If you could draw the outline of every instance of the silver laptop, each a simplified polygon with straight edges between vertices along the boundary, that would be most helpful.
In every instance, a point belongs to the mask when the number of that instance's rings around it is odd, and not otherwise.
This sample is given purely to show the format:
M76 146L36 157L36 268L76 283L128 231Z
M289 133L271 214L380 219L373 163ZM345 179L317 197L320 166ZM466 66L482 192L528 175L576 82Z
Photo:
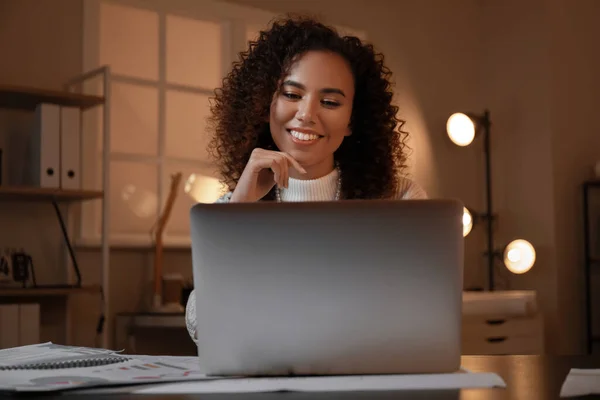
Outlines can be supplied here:
M461 319L463 268L462 204L452 200L422 200L378 201L349 200L336 202L196 204L191 210L191 231L193 270L196 299L198 354L204 372L210 375L285 376L368 374L434 373L456 371L460 367Z

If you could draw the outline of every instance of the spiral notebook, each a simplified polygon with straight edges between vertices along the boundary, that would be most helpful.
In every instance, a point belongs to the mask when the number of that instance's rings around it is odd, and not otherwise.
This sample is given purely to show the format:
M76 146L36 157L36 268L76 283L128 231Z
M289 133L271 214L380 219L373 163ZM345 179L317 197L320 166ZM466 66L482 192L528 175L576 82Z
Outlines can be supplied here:
M64 358L56 360L51 360L35 362L18 363L18 364L4 366L0 366L0 371L17 370L42 370L53 369L76 368L95 367L118 363L122 363L132 359L130 358L118 355L89 355L87 356L83 356Z
M0 394L7 392L36 392L63 391L72 389L108 387L209 379L218 379L215 377L207 377L201 372L197 356L183 357L124 355L119 351L94 348L65 346L49 342L0 350Z
M21 370L41 370L94 367L112 364L121 363L131 359L110 350L82 347L75 347L58 345L51 342L29 346L25 346L0 350L0 371Z

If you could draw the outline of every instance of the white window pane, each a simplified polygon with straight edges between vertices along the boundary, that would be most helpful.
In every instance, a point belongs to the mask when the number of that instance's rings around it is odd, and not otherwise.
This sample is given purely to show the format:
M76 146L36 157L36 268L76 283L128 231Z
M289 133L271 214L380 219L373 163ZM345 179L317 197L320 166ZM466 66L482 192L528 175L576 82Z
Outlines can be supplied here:
M208 161L208 154L206 149L210 138L209 134L206 130L206 120L209 115L209 97L206 95L189 93L174 91L168 91L166 97L166 155L171 157L184 158L197 161Z
M110 172L111 182L110 205L110 229L112 234L140 234L149 237L150 231L158 217L157 212L158 201L157 194L158 168L156 164L118 161L111 161Z
M148 155L157 155L158 137L158 89L150 87L114 82L112 86L111 109L111 151Z
M100 12L100 41L99 45L100 53L100 65L110 65L113 73L154 80L158 80L158 13L150 11L102 2Z
M222 75L221 56L222 42L221 27L218 23L174 16L167 16L166 55L166 74L168 83L187 85L212 89L220 85Z
M178 163L167 163L164 168L163 185L163 192L164 194L163 209L168 197L171 185L173 175L179 172L183 174L180 182L170 218L165 232L170 236L188 236L190 231L189 228L189 213L192 206L197 203L213 203L224 193L223 187L217 178L215 171L200 167Z

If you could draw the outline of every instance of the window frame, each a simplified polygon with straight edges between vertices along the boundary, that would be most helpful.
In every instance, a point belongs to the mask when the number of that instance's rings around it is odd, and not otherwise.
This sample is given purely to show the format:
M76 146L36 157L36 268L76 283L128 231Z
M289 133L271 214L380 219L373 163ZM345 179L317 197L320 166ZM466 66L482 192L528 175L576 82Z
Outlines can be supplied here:
M158 93L158 124L157 129L158 139L156 156L125 153L110 151L110 162L152 163L157 169L157 195L156 220L160 214L168 192L170 182L163 172L169 162L182 163L204 169L210 169L214 166L208 161L195 161L166 155L166 97L170 91L212 96L214 90L194 86L171 83L167 82L166 63L166 27L167 15L216 22L221 25L221 77L226 75L240 52L247 47L247 28L265 26L277 15L269 11L213 0L123 0L85 0L83 4L83 47L82 74L100 67L100 9L102 4L111 4L147 10L158 14L158 80L154 80L123 75L113 71L111 75L111 83L131 84L156 89ZM100 137L102 130L99 123L101 118L100 113L84 116L82 146L82 171L84 183L93 182L91 188L101 189L102 157L98 157L102 150ZM90 202L81 206L77 229L76 242L81 246L98 246L101 242L102 215L100 202ZM111 246L130 247L149 247L153 244L150 232L138 232L130 234L121 234L110 231L108 239ZM189 234L178 235L165 232L163 239L165 247L189 247L190 242ZM83 90L96 94L102 94L103 90L98 83L86 83ZM364 39L366 35L362 32L337 25L341 32L351 32ZM184 176L180 188L186 183ZM113 210L115 205L111 204L109 209Z

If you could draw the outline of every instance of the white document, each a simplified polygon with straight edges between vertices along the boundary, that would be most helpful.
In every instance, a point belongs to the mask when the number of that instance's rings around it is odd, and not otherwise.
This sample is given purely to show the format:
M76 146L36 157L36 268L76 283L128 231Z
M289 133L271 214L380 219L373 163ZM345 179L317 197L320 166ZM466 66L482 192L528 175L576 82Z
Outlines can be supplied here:
M185 382L170 384L164 384L132 391L136 394L229 393L248 393L285 391L308 392L374 391L409 390L451 389L506 387L505 383L499 375L492 373L474 373L463 370L455 373L439 374L433 374L358 376L306 377L274 378L243 378L214 380L210 381Z
M81 188L80 158L81 150L81 113L80 108L61 106L60 139L60 182L61 188L75 190Z
M569 372L561 388L560 397L567 397L584 396L594 394L600 394L600 369L580 369L572 368Z

